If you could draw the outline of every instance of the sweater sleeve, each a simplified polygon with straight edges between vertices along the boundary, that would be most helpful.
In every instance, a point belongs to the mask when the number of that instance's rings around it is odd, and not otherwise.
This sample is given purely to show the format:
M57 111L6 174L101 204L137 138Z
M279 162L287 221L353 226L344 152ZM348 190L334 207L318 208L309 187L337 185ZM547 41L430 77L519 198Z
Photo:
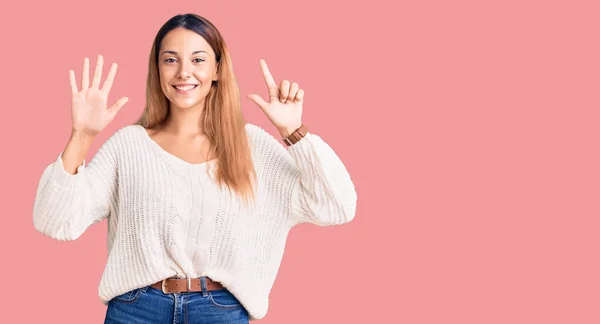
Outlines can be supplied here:
M117 187L117 170L116 137L114 133L100 148L86 167L85 160L77 169L76 174L71 174L66 171L62 162L62 151L54 162L46 167L41 176L37 190L33 208L33 223L36 230L47 236L60 241L74 240L81 236L90 225L100 222L109 215L111 201L115 199Z
M344 224L353 220L356 211L357 195L353 182L344 164L330 146L318 135L307 132L304 138L292 145L287 147L287 150L294 160L298 176L292 191L292 201L290 215L294 224L307 222L320 226L324 226Z

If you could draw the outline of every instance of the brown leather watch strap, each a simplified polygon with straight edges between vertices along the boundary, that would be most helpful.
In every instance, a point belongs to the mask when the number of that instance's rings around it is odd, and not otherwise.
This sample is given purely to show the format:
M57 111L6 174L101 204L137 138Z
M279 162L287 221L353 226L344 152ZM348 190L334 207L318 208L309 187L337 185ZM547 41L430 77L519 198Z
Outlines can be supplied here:
M287 146L291 146L297 142L305 136L308 130L308 128L303 124L291 134L287 137L283 138L283 140Z

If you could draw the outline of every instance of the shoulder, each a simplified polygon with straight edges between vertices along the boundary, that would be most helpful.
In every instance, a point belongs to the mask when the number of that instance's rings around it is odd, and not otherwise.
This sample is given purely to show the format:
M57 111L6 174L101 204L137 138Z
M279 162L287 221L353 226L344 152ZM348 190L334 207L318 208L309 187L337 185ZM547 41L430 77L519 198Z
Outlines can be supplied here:
M245 125L245 129L249 137L253 139L255 138L264 139L273 138L274 141L276 139L275 138L263 128L260 126L250 123L246 123Z
M263 128L257 125L249 123L246 123L245 127L248 138L254 149L258 146L265 147L271 149L281 149L285 150L276 138L268 132Z
M256 125L247 122L245 126L253 157L254 160L259 162L260 165L273 167L278 166L280 168L287 169L292 167L294 163L292 158L284 144L263 128L257 125Z
M124 136L131 135L138 135L141 131L145 131L144 127L140 125L136 124L128 124L130 125L126 125L122 126L115 131L114 135Z
M101 149L105 149L113 151L121 151L121 149L132 145L138 145L140 141L142 133L141 132L146 130L140 125L130 124L130 125L121 126L108 135L104 134L103 136L105 139L102 145L101 144Z
M108 140L113 141L129 141L133 137L140 137L142 131L146 132L142 125L130 124L128 125L122 126L116 129L108 138Z

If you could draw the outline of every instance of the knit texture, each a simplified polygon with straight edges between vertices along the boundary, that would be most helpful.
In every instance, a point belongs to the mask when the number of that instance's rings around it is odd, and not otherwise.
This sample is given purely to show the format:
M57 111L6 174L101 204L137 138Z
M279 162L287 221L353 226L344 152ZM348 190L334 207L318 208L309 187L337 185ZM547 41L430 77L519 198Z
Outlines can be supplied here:
M116 296L170 277L197 277L205 275L220 283L235 295L249 313L251 320L261 319L266 315L269 303L269 294L280 266L288 233L293 226L303 223L311 223L319 226L338 225L351 221L355 216L357 197L354 185L344 165L332 148L317 135L310 132L296 144L287 147L259 126L247 123L246 127L257 177L256 202L248 206L224 187L220 189L213 180L215 160L197 164L191 164L163 150L140 125L128 125L119 129L104 142L89 163L83 162L74 175L65 171L60 154L43 172L37 189L33 210L33 223L37 231L58 241L75 240L91 225L107 219L108 231L107 243L108 259L97 290L100 300L105 305Z

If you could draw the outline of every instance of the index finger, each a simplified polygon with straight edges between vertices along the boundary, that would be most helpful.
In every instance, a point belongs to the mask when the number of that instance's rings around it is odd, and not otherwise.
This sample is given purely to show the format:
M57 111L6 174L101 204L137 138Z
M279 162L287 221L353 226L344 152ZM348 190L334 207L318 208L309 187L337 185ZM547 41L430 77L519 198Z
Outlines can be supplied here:
M261 58L260 63L261 69L263 73L265 81L265 82L269 90L269 94L271 98L278 98L278 87L267 66L266 62L262 59Z

